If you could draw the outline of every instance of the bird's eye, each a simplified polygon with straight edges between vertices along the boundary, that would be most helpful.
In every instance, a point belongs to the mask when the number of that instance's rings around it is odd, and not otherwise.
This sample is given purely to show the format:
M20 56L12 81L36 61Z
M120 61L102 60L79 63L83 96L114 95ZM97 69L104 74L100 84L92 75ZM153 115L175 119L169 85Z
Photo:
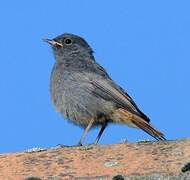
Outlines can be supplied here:
M72 40L68 38L64 40L64 43L67 45L71 45L72 44Z

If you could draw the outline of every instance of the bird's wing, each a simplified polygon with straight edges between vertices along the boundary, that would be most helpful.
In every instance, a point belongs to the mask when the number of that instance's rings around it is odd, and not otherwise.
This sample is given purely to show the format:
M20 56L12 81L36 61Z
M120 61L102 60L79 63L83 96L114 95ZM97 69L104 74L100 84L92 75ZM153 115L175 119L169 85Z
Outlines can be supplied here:
M115 102L116 106L125 108L125 109L134 114L141 117L142 118L146 121L149 122L149 118L143 113L141 112L135 103L129 95L120 87L112 80L109 76L105 75L104 76L92 73L88 73L87 75L86 73L86 77L89 77L90 82L93 86L94 88L93 93L98 96L106 100Z

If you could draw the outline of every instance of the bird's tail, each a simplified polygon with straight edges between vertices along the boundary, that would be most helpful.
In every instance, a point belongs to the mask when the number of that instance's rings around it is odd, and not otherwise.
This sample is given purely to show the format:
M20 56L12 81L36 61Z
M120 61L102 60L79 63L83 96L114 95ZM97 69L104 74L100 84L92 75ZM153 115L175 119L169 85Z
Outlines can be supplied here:
M148 122L143 119L137 115L133 114L128 111L124 109L118 109L114 115L114 117L118 118L120 123L128 124L129 126L136 127L141 129L157 140L162 140L160 141L166 140L163 133L162 133L156 129Z

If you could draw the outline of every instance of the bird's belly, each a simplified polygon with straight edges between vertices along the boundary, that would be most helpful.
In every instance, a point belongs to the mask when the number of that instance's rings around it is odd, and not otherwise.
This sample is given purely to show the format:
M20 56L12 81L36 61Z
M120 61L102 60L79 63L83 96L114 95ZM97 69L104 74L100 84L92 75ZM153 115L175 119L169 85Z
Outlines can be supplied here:
M55 106L57 111L61 113L64 117L66 119L74 123L83 127L86 127L89 123L91 119L94 119L95 121L93 125L95 126L99 124L102 124L105 120L106 119L101 117L102 115L106 117L107 116L108 117L114 107L112 103L104 100L101 98L94 95L93 94L91 90L87 88L81 87L81 85L76 83L70 82L70 84L65 87L64 84L59 84L58 83L57 88L53 88L53 90L51 93L53 102Z

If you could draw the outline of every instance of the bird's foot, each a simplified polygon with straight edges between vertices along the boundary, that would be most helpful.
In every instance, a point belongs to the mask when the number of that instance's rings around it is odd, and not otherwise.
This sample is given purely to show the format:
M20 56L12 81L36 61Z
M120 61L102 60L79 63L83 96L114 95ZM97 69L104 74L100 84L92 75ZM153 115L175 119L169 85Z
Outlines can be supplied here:
M79 141L80 142L76 145L74 146L83 146L83 144Z
M145 139L143 140L141 139L136 142L138 143L147 143L152 141L149 139Z
M93 149L94 144L86 144L88 145L84 145L80 147L80 150L88 150Z

